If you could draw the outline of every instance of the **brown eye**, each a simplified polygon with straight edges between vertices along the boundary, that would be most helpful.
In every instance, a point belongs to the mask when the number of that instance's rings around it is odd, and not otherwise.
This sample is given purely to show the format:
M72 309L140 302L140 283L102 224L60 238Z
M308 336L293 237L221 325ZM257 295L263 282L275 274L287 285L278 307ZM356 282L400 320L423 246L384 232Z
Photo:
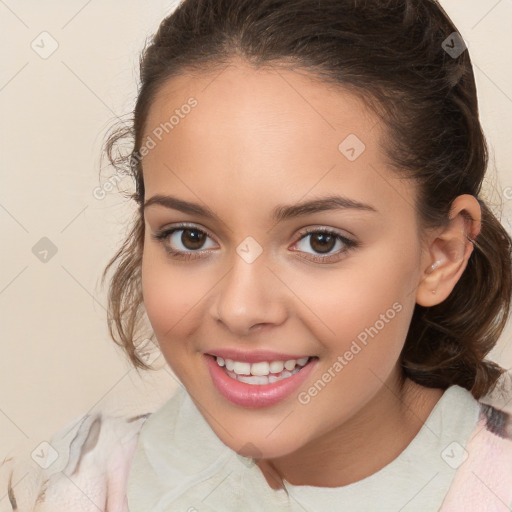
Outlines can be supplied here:
M213 238L204 230L191 226L182 225L163 230L151 236L160 243L161 243L168 254L174 258L189 260L203 258L212 252L212 246L207 245L208 239L213 242ZM338 261L352 249L358 247L360 243L343 236L335 231L321 228L307 230L302 233L300 238L294 245L305 245L296 252L309 253L306 259L321 263L328 263ZM339 243L338 251L332 252ZM307 238L311 239L306 243Z
M204 246L208 239L212 240L210 236L204 231L197 228L184 225L172 228L162 230L156 234L152 235L153 238L163 245L165 250L171 255L177 258L182 258L187 259L201 257L210 251L204 249L210 249L216 245Z
M321 232L317 232L312 235L310 240L310 244L313 249L318 252L323 253L327 253L333 249L335 245L336 241L336 237L331 234Z
M186 249L192 250L196 250L201 249L207 236L205 233L200 231L196 229L183 229L181 234L180 241Z
M349 250L358 246L356 241L349 239L334 231L323 228L305 230L295 245L303 252L310 255L304 258L320 263L326 263L339 261ZM332 251L338 244L338 250L333 252ZM312 248L313 252L308 251Z

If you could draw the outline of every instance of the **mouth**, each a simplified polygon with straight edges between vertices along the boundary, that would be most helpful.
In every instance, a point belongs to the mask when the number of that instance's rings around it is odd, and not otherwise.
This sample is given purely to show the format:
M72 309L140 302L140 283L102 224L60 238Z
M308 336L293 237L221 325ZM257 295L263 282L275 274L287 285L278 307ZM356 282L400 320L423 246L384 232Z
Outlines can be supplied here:
M212 382L221 395L231 402L244 407L259 408L275 404L290 396L309 376L317 365L319 358L315 356L306 356L302 358L283 361L259 361L252 363L231 360L209 354L204 354Z
M262 385L271 384L289 378L299 372L314 358L319 359L315 356L307 356L298 359L278 360L261 361L252 363L240 361L236 361L218 356L210 356L214 358L218 366L224 369L225 373L234 380L252 385Z

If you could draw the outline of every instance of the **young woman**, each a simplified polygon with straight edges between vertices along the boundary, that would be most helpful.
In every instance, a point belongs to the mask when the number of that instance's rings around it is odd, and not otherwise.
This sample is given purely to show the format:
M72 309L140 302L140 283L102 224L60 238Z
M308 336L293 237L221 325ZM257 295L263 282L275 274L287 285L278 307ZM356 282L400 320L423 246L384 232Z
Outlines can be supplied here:
M105 271L114 270L110 283L110 326L114 340L123 346L136 367L146 367L137 352L145 312L163 356L183 385L160 410L133 419L83 415L53 439L68 455L65 467L30 475L30 494L15 486L12 472L7 487L10 510L91 510L145 512L258 510L503 511L512 506L512 448L510 415L479 400L494 389L504 370L485 358L497 341L509 312L511 285L510 237L479 195L487 164L487 149L479 120L475 83L469 54L456 28L435 0L358 1L354 0L185 0L161 25L141 58L141 81L131 130L120 129L109 136L105 149L116 169L133 173L138 211L131 233ZM124 159L114 149L129 136L133 148Z

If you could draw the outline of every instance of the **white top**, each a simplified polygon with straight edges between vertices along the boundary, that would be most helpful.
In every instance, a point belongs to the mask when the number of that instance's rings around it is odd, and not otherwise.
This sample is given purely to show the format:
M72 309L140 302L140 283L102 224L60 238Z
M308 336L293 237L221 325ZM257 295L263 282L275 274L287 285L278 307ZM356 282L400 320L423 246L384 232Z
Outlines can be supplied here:
M480 404L469 391L454 384L446 390L415 437L399 456L379 471L360 481L337 488L292 485L285 481L286 489L272 490L254 460L239 455L220 440L205 420L184 388L180 387L166 403L149 417L142 427L128 478L127 495L130 512L207 511L217 512L284 511L302 512L318 510L364 512L377 509L381 512L438 512L453 480L471 432L477 426Z

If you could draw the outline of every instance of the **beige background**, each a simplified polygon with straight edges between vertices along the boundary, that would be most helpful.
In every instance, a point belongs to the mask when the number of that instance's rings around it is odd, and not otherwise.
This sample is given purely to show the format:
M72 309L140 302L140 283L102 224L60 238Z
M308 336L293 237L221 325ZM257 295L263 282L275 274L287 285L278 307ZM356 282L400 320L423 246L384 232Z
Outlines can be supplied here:
M149 2L116 0L30 1L0 0L2 63L0 71L1 149L0 225L2 230L0 278L0 304L2 333L0 365L0 458L21 447L29 452L77 416L96 408L118 411L152 411L169 396L178 384L160 356L155 362L159 370L138 376L107 335L104 291L99 286L100 273L122 239L133 208L115 189L99 201L92 192L99 185L100 145L111 120L132 110L137 84L139 50L175 3L161 0ZM441 1L467 42L475 67L483 125L491 149L490 196L498 209L503 201L503 223L510 232L511 193L502 193L504 188L512 185L512 59L510 51L512 47L512 0ZM507 368L512 367L512 347L509 327L490 356ZM57 253L43 264L31 250L45 236L57 247ZM52 38L59 48L47 58L41 58L31 44L41 52L51 50Z

